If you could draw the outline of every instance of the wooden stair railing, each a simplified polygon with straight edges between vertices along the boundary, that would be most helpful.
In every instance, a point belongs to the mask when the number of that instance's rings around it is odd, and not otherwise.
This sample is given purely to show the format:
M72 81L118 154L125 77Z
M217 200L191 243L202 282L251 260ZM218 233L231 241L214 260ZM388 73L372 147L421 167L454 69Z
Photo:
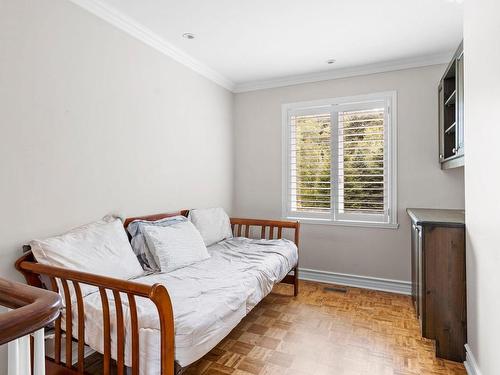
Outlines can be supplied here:
M0 305L13 310L11 310L0 314L0 345L7 343L34 332L44 327L54 321L59 315L61 303L61 297L56 293L16 282L6 280L0 278Z
M19 375L45 375L45 351L44 328L59 317L61 304L61 298L57 293L0 278L0 305L11 309L0 314L0 345L8 344L8 373Z

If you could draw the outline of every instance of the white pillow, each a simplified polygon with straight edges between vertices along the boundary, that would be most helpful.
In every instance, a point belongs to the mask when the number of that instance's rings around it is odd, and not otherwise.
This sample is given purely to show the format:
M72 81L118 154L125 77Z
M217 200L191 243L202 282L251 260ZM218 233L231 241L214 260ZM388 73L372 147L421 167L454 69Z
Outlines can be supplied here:
M108 217L102 220L76 228L62 235L41 240L31 240L30 245L36 260L42 264L66 268L121 279L129 279L140 276L144 272L132 249L122 223L120 219Z
M188 221L186 217L178 215L178 216L169 217L155 221L135 220L128 225L127 230L130 234L132 238L131 241L131 245L142 267L147 271L157 272L160 271L159 262L154 253L149 248L143 232L144 227L149 226L169 226L179 222L183 222Z
M225 239L232 238L233 236L229 217L226 213L223 208L208 208L206 209L195 209L190 211L189 216L190 221L193 223L200 233L206 246L210 246Z
M190 221L185 221L165 227L149 226L144 227L143 229L149 249L154 252L159 262L159 265L162 272L169 272L209 258L208 252L199 233Z

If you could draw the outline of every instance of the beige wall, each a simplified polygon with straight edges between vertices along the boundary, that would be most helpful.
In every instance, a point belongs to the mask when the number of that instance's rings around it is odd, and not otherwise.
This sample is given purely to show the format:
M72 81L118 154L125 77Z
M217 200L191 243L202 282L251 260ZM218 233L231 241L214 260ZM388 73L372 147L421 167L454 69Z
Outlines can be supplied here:
M233 177L232 118L233 94L225 90L122 32L66 0L0 0L0 277L21 279L12 266L23 243L34 237L54 234L114 212L130 215L154 213L182 208L220 205L231 210ZM0 350L0 373L5 372L5 351Z
M464 29L465 63L465 139L466 161L465 178L467 245L468 340L468 342L482 375L500 375L500 361L498 345L500 326L500 223L499 215L500 209L499 189L500 179L500 155L497 151L498 143L500 96L500 76L499 72L500 50L500 3L496 0L479 0L465 3Z
M235 100L235 197L234 212L242 216L279 218L281 214L281 170L282 166L281 133L281 105L285 103L393 90L398 91L398 214L400 226L398 230L306 224L302 225L301 267L318 270L399 280L410 280L410 222L405 212L406 207L464 208L463 169L442 171L437 160L438 150L438 129L437 86L445 66L433 66L424 68L407 70L272 89L237 94Z

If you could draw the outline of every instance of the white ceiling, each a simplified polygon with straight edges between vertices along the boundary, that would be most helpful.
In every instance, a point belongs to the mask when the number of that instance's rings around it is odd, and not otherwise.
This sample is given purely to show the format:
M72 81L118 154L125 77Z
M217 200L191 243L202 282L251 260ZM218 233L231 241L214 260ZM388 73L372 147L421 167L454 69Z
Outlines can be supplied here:
M97 0L105 5L148 29L170 45L188 55L238 86L252 82L274 80L286 77L329 71L341 71L351 68L415 60L442 58L457 47L462 37L462 18L463 4L450 0L221 0ZM188 31L196 35L195 40L187 40L181 36ZM332 65L326 64L326 60L332 58L338 61Z

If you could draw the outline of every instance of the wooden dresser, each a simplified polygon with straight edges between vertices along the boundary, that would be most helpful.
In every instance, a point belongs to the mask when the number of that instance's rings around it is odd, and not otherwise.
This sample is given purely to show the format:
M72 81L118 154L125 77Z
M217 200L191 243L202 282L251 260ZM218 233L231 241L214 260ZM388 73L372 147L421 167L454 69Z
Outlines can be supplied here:
M452 210L409 208L407 212L412 222L411 233L412 237L411 252L412 296L417 315L420 321L422 336L436 341L436 355L442 358L461 362L465 360L466 326L466 291L465 246L465 216L463 210Z

